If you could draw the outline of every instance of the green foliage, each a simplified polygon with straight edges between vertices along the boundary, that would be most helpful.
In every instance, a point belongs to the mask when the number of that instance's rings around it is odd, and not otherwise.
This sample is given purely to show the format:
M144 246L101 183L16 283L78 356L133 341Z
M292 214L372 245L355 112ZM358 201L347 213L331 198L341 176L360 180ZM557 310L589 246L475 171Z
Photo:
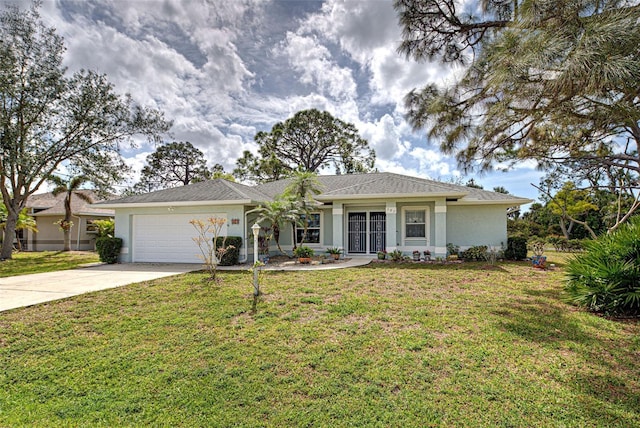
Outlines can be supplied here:
M336 255L338 255L342 253L342 250L338 247L331 247L326 249L326 253Z
M132 193L144 193L167 188L181 186L210 179L211 173L207 167L207 161L203 152L188 142L173 142L164 144L158 147L155 152L147 156L146 160L147 164L142 168L140 180L132 189Z
M426 128L430 138L441 142L440 150L455 155L463 168L488 170L497 164L517 163L525 159L535 160L545 171L554 166L564 166L573 177L581 173L580 181L607 176L606 183L615 194L626 192L631 197L640 172L640 161L637 150L640 145L640 104L637 96L640 77L640 56L636 53L640 42L640 8L636 1L596 0L568 1L509 1L493 0L466 2L455 0L396 0L394 4L403 30L400 52L419 61L470 62L449 86L434 83L412 90L405 98L408 120L415 129ZM582 213L591 209L588 202L577 204L570 208Z
M91 223L92 226L94 226L97 233L97 238L104 237L113 237L115 232L115 223L114 219L106 219L102 220L93 220Z
M591 311L615 315L640 315L640 217L635 217L630 223L626 224L611 234L603 235L596 240L587 243L585 251L570 260L567 267L568 280L565 289L568 295L568 300Z
M0 13L0 118L2 157L0 171L7 191L3 193L3 201L8 207L7 233L13 235L18 214L26 205L27 198L43 185L46 180L64 163L74 171L79 171L106 188L123 179L128 170L120 154L120 147L137 136L142 135L154 140L169 129L170 123L165 121L161 112L138 105L128 96L119 94L105 76L94 71L79 70L72 74L68 73L63 61L65 49L63 39L51 28L46 26L37 11L40 2L35 2L31 8L26 10L15 5L6 6ZM11 258L11 240L4 240L0 258Z
M482 261L487 260L488 256L488 246L473 246L468 249L463 251L460 256L463 260L470 261Z
M504 255L507 260L524 260L527 256L527 238L518 236L514 236L507 239L507 247L505 250Z
M308 258L313 256L315 251L311 248L307 246L301 245L303 246L299 246L293 250L293 254L297 257L302 258Z
M447 249L447 256L459 256L460 251L460 247L459 246L452 243L448 243L446 247Z
M358 173L372 171L375 161L375 151L369 147L368 142L360 137L354 125L333 117L330 113L311 109L297 112L293 117L274 125L270 132L259 132L255 137L255 141L259 147L259 153L257 157L247 150L237 162L237 167L233 173L238 179L260 182L272 181L291 176L295 171L316 172L328 167L335 168L337 173Z
M123 242L121 238L113 237L101 237L96 240L96 249L99 255L100 260L105 263L112 264L117 263L121 248Z
M402 251L396 249L387 254L391 260L395 262L399 262L404 260L404 257Z
M236 236L219 237L216 238L215 248L216 254L220 254L220 250L224 244L225 251L221 253L222 255L218 264L221 266L230 266L238 264L239 260L240 249L243 242L242 237Z

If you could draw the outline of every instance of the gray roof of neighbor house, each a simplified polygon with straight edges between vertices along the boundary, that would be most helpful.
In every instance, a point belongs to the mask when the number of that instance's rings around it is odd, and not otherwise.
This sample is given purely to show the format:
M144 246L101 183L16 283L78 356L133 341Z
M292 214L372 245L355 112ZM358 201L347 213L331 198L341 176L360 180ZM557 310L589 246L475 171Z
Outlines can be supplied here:
M31 213L34 217L43 216L60 216L65 214L64 201L67 193L61 193L55 196L51 192L31 195L27 201L26 207L30 209ZM73 216L102 216L109 217L115 214L113 210L99 207L94 203L102 200L93 190L86 190L84 189L75 191L71 199L71 208ZM77 196L78 193L82 194L89 198L93 202L88 202Z
M317 200L323 202L360 199L422 198L429 197L446 197L449 201L464 204L488 203L518 205L531 202L531 200L511 195L403 175L383 172L377 173L338 175L318 175L318 180L323 193L315 196ZM179 205L237 204L255 204L270 200L283 192L292 179L288 179L257 185L253 187L221 179L217 179L175 188L166 189L140 195L134 195L110 201L102 202L96 205L114 208L129 206L148 206L174 204Z

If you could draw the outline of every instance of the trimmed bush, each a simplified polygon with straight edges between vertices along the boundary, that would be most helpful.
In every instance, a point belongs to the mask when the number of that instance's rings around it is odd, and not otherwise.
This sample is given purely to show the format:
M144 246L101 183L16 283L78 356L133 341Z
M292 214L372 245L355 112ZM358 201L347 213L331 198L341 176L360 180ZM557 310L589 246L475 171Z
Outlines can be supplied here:
M100 260L105 263L112 264L117 263L119 254L122 246L122 239L113 237L101 237L96 239L96 249L99 255Z
M565 289L568 301L586 308L591 311L612 315L627 315L636 316L640 315L640 217L635 217L629 223L622 226L616 231L610 234L601 236L597 240L585 242L586 251L573 257L567 265L568 280Z
M514 236L507 239L507 247L504 253L504 257L509 260L521 260L527 258L527 239L523 237L518 236Z
M238 264L239 260L240 249L242 245L242 238L238 236L228 236L225 241L225 237L218 237L215 244L216 252L224 243L226 250L222 256L219 265L224 266L230 266Z
M463 260L470 261L483 261L487 259L487 255L488 247L486 246L474 246L462 252L460 256Z

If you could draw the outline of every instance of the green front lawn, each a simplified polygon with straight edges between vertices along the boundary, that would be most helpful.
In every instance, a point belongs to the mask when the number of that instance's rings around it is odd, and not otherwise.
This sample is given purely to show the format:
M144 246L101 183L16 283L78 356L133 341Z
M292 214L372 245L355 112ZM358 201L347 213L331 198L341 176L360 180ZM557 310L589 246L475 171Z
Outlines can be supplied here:
M440 266L376 264L362 268L330 271L264 272L261 285L265 293L252 314L251 277L247 272L223 272L221 285L204 284L200 272L109 290L0 314L0 426L119 426L124 425L203 426L640 426L640 324L636 321L614 321L585 313L560 302L562 270L538 272L525 263L507 263L492 267L479 263Z
M98 254L94 252L80 251L60 252L62 251L46 251L44 252L17 252L12 255L12 259L8 260L0 261L0 277L5 277L37 273L49 272L76 268L80 265L90 263L99 262Z

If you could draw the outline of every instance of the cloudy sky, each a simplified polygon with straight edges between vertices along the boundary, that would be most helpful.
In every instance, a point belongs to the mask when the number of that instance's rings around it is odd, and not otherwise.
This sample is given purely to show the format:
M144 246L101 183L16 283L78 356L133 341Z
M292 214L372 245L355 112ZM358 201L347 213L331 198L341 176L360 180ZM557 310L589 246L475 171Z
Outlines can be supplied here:
M436 142L428 141L424 131L414 132L404 119L403 97L410 90L431 82L446 86L457 70L434 64L417 63L406 59L396 51L402 35L390 0L161 0L43 0L41 14L46 23L55 27L67 44L66 63L71 72L82 68L106 73L118 91L130 93L138 102L160 109L175 123L166 141L189 141L204 152L210 164L221 163L229 173L244 150L257 151L252 137L259 131L268 131L275 123L286 120L299 110L317 108L355 125L376 151L378 170L442 180L460 179L465 182L472 177L487 190L502 184L513 194L534 198L538 195L530 183L538 183L539 175L530 165L523 165L506 173L493 173L480 176L462 176L453 159L439 153ZM130 164L138 171L155 147L144 145L124 153Z

